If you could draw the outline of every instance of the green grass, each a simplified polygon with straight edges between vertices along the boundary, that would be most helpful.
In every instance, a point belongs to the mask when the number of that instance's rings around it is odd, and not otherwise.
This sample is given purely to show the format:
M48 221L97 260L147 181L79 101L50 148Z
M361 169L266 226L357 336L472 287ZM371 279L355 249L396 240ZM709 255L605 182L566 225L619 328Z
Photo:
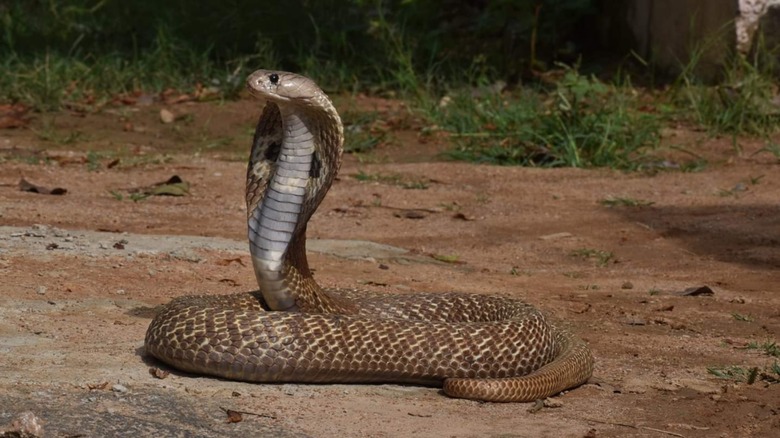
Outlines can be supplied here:
M650 206L654 204L654 202L627 197L608 197L600 201L601 204L610 207L639 207Z
M751 342L747 344L746 348L753 350L758 350L762 351L765 355L776 357L780 357L780 346L774 341L770 341L768 340L761 343L757 342Z
M348 110L341 113L345 134L344 153L364 153L369 152L379 145L385 143L389 140L389 130L382 124L381 115L375 111L368 111Z
M186 92L192 92L198 84L206 84L216 88L221 97L235 97L244 85L244 78L249 71L245 66L232 72L221 69L208 59L208 53L193 53L182 49L183 53L167 53L171 51L176 52L176 48L153 49L137 58L129 59L126 54L114 53L93 57L78 58L54 53L46 53L36 58L25 58L14 55L2 58L0 68L0 101L21 101L41 111L52 111L67 107L100 108L119 96L141 91L148 92L158 92L168 88L174 88Z
M425 94L429 85L466 84L480 76L507 77L527 68L529 55L541 65L556 58L559 47L570 46L571 33L579 30L580 20L596 12L593 0L564 0L538 14L536 1L500 2L453 2L444 9L437 2L401 1L330 0L297 2L294 8L262 8L243 1L200 0L196 5L180 0L165 2L146 0L123 2L84 0L8 0L0 10L0 100L21 100L41 110L54 110L73 103L111 101L117 94L158 91L170 87L189 92L197 83L218 88L222 97L236 96L248 72L261 67L301 72L316 78L327 92L356 90L416 97ZM495 36L512 27L512 42Z
M409 179L399 174L383 174L379 173L373 174L366 173L361 170L356 174L352 175L352 177L361 182L373 182L401 187L405 189L412 189L423 190L428 188L428 183L421 179Z
M102 166L102 165L100 160L104 157L99 153L91 150L86 153L86 163L88 171L93 172L99 170Z
M31 129L40 140L56 143L62 145L70 145L86 139L83 132L76 130L71 130L67 131L56 128L56 116L43 118L40 129Z
M772 384L780 383L780 363L774 362L773 364L763 368L755 367L748 368L740 366L716 366L707 368L708 373L720 379L729 380L751 384L757 381L761 381Z
M780 382L780 364L776 361L772 364L763 368L758 367L726 366L708 367L706 371L716 377L722 379L752 384L758 381L775 384ZM776 358L780 357L780 347L775 341L769 340L761 342L750 342L742 348L749 350L757 350L768 356Z
M752 322L756 320L751 315L739 314L741 313L734 312L733 314L732 312L732 316L736 321L747 322Z
M682 118L701 125L714 135L731 135L736 152L740 152L735 135L766 136L777 132L780 119L780 104L776 101L777 94L775 81L771 70L775 61L770 60L777 55L760 51L752 58L732 55L723 69L723 78L716 87L704 83L694 74L704 49L694 50L689 64L685 66L673 89L674 98Z
M760 153L768 153L774 156L780 163L780 144L772 142L768 142L765 146L754 153L753 155L756 155Z
M241 3L204 0L198 8L183 7L184 2L113 2L36 0L32 1L11 0L0 12L0 102L22 102L41 112L74 109L89 113L120 102L121 98L157 93L170 88L197 96L197 90L210 89L209 98L233 99L242 91L246 75L256 68L279 68L312 76L329 94L360 92L405 100L428 125L419 133L442 133L452 145L448 158L481 163L546 167L607 167L624 170L655 168L649 155L659 143L662 125L674 123L704 127L711 135L730 135L735 155L741 154L740 135L764 136L767 145L757 153L770 153L780 161L780 147L769 139L780 124L780 103L772 71L777 55L761 48L750 58L735 57L724 67L721 84L712 86L697 78L696 69L704 49L696 50L670 91L642 90L619 74L610 79L599 79L572 57L566 58L575 68L552 63L583 19L597 10L590 0L565 0L537 11L538 1L454 3L447 9L432 2L323 1L302 3L299 8L242 8ZM376 112L344 111L346 153L368 153L381 144L395 141L390 125ZM82 132L58 131L45 125L36 132L40 139L66 145L84 140ZM211 137L205 132L183 140L208 151L231 146L232 137ZM695 160L673 166L683 172L698 172L707 166L706 158L694 156ZM613 197L602 202L608 206L641 207L651 202ZM497 36L513 28L513 42L509 45ZM498 79L509 82L511 92L494 87ZM410 188L425 188L425 182L411 182ZM165 129L184 129L178 123Z
M656 146L659 140L660 119L655 114L639 112L638 101L630 94L635 91L629 87L619 87L605 84L593 77L580 74L576 69L566 68L563 77L553 89L533 90L526 88L515 94L489 93L482 97L475 97L467 93L457 93L443 103L429 108L428 117L449 134L456 147L446 155L454 159L497 164L551 167L569 166L576 167L610 167L620 169L637 169L646 151Z
M609 251L600 250L588 248L581 248L571 252L570 255L571 257L575 257L587 260L588 259L595 259L596 263L598 267L606 267L608 264L617 262L613 253Z

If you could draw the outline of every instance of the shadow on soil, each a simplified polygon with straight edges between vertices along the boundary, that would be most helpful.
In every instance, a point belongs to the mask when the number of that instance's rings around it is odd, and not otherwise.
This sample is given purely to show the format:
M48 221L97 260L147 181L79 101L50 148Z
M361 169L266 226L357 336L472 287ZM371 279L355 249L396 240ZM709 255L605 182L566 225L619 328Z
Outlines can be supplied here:
M767 269L780 269L780 207L775 205L755 204L754 205L681 207L665 207L619 208L611 209L614 213L622 215L626 219L646 225L658 232L661 237L678 241L684 244L689 250L697 255L725 262L740 264L754 268Z
M7 395L0 395L0 406L13 409L0 409L0 425L10 422L16 412L31 411L42 419L47 436L100 436L104 437L123 436L198 436L209 437L238 436L260 436L299 437L303 434L259 421L248 421L230 424L225 422L224 415L215 402L199 400L196 405L183 398L161 391L145 389L138 389L120 396L113 392L95 391L88 394L64 390L44 390L33 393L32 397Z

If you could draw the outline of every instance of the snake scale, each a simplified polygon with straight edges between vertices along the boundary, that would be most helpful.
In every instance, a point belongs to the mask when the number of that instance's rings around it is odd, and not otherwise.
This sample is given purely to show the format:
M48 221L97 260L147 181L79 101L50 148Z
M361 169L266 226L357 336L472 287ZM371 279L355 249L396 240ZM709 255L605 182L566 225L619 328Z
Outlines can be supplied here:
M308 266L305 248L306 224L332 183L339 168L343 141L343 127L338 113L325 93L310 79L293 73L259 70L248 76L248 91L266 102L255 131L247 174L248 237L259 291L231 295L187 296L174 299L159 312L149 326L144 343L147 353L182 371L252 382L378 382L441 385L448 396L498 402L523 402L543 398L584 383L591 376L594 360L586 343L555 321L526 303L510 298L461 293L391 294L322 288L315 282Z

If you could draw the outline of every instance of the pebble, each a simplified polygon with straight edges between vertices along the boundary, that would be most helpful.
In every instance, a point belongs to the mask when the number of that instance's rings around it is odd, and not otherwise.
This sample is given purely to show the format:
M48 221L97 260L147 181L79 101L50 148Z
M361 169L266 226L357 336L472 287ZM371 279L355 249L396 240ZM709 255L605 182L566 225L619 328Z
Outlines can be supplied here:
M112 391L118 393L124 393L128 392L128 388L123 385L119 384L113 384L111 388Z
M543 400L544 407L549 408L559 408L564 406L564 404L561 400L553 398L547 398Z
M36 293L40 295L44 295L45 294L47 290L46 286L41 285L36 288Z
M45 436L43 425L43 421L33 413L28 411L20 414L14 419L11 422L7 428L0 429L0 436L39 437Z

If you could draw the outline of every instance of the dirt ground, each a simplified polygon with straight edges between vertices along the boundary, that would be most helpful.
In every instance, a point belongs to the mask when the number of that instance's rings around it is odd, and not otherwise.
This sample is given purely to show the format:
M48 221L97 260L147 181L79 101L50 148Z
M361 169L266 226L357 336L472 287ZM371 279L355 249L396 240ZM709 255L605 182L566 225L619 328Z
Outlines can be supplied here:
M704 134L680 129L665 132L665 144L681 144L710 163L698 172L625 173L606 170L512 168L442 161L436 157L447 143L418 137L411 126L367 156L346 155L339 178L309 225L309 238L325 242L309 255L319 283L386 291L462 291L519 297L567 321L591 346L596 357L595 382L567 392L536 411L528 404L492 404L446 398L437 388L391 385L264 385L225 381L173 372L163 380L149 374L150 367L164 367L143 355L143 337L156 307L181 294L246 292L256 286L245 241L244 162L258 103L247 101L170 106L179 119L166 125L159 121L160 105L122 107L93 114L36 115L28 128L0 132L0 430L25 410L40 418L47 436L303 436L392 437L415 436L470 437L768 437L780 431L780 385L771 385L760 371L753 384L715 377L707 368L736 366L764 370L778 360L746 344L780 340L780 163L769 154L755 154L763 144L745 139L736 153L729 139L707 138ZM189 196L154 196L133 201L127 190L167 180L175 174L190 184ZM399 249L367 249L363 257L346 254L339 241L373 241ZM60 196L19 191L21 177L34 184L68 189ZM366 99L391 119L404 111L396 105ZM604 205L609 198L635 199L652 205ZM244 412L241 422L228 423L224 409ZM713 293L684 295L683 290L707 285Z

